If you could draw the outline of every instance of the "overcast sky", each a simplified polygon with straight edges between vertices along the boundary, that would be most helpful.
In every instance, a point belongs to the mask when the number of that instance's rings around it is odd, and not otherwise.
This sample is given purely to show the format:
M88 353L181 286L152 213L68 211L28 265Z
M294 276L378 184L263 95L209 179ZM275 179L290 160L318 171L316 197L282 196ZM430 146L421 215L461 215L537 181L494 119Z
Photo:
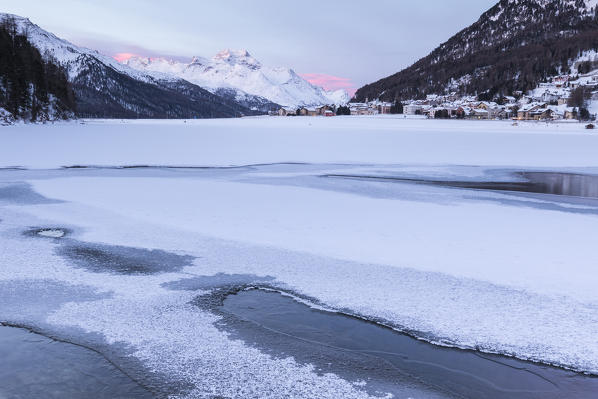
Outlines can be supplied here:
M432 0L424 1L402 0L332 0L328 1L314 0L293 1L273 0L70 0L2 0L2 11L27 17L40 26L76 44L96 49L108 55L128 53L147 56L175 56L184 59L197 55L210 57L222 49L246 49L263 64L289 67L313 81L330 87L358 87L396 72L417 60L458 31L474 22L498 0Z

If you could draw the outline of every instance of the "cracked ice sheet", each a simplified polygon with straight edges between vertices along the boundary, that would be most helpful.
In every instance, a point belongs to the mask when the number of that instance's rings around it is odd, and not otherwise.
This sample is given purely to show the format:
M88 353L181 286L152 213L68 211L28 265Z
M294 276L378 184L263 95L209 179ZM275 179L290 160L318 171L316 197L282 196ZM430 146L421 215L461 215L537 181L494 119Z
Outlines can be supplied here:
M525 289L544 294L566 295L582 301L598 302L598 274L593 273L598 257L593 244L598 241L597 216L471 202L447 204L372 198L356 195L308 188L195 179L129 178L70 178L31 182L37 191L50 198L75 202L114 212L133 219L167 226L218 238L280 248L364 263L373 263L442 273ZM59 206L35 206L35 209L51 209Z
M282 284L329 305L416 331L429 340L467 347L474 347L567 366L583 371L598 372L598 347L594 338L598 333L598 295L594 288L598 282L593 269L598 262L598 255L592 249L598 235L595 228L596 216L480 203L439 204L383 199L297 187L262 185L198 179L120 178L71 178L30 182L46 197L73 202L60 204L30 206L23 209L36 215L79 225L86 229L81 238L92 241L180 251L199 257L195 266L186 268L186 272L205 275L220 273L247 273L273 276ZM107 324L92 327L124 341L134 339L116 325ZM94 322L80 320L79 310L72 309L54 319L79 325Z
M309 365L298 364L291 358L273 358L245 345L242 341L230 340L227 333L222 332L213 325L219 318L188 303L202 291L173 291L162 287L163 283L190 277L188 273L166 273L158 275L121 275L89 272L71 267L53 251L60 244L48 238L30 238L21 234L23 225L49 225L51 220L33 217L17 208L7 208L0 208L0 265L0 291L8 294L9 303L0 303L0 320L34 326L58 326L62 332L67 327L81 328L85 333L100 333L108 344L124 344L134 349L133 354L151 370L172 376L173 381L184 381L194 384L193 390L185 394L185 398L201 398L214 396L253 398L280 398L283 391L287 398L315 397L328 398L371 398L357 382L348 382L332 374L322 374ZM95 213L90 217L109 217L105 220L107 229L124 227L105 214ZM137 222L136 226L143 230L148 227ZM136 230L127 225L128 232L135 234ZM188 267L190 271L202 272L199 268ZM77 334L76 329L68 334Z
M200 311L188 302L198 293L163 292L141 300L111 299L100 302L69 304L49 318L50 322L61 324L66 323L82 326L87 330L103 332L109 343L126 342L138 349L133 353L151 369L171 374L178 380L182 379L195 385L194 389L183 396L190 398L220 396L234 398L305 398L309 397L328 398L370 398L371 396L361 391L356 382L350 383L331 373L325 374L317 373L312 365L299 365L290 357L276 359L244 344L241 340L230 340L227 333L219 331L214 325L220 318L209 313Z

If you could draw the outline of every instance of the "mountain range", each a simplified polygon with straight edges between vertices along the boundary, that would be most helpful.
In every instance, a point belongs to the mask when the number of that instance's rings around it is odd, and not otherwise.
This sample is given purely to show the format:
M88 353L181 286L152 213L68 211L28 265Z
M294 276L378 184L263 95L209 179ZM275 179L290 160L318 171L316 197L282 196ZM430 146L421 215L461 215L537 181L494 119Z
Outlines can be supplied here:
M217 94L225 90L232 90L237 100L242 102L251 97L263 98L280 105L291 107L307 106L327 104L346 104L350 99L345 90L327 91L320 87L312 85L289 68L264 66L245 50L232 50L228 49L220 52L210 59L195 57L188 63L178 62L162 58L133 57L125 61L125 64L137 70L147 72L157 72L181 78L207 89Z
M246 51L223 51L210 60L197 57L187 64L161 59L134 58L123 63L93 50L75 45L35 25L26 18L9 14L0 14L0 21L9 22L15 34L41 55L42 62L64 73L75 103L65 109L66 101L57 103L53 95L43 109L59 109L65 112L53 114L48 112L40 113L40 120L66 117L70 113L79 117L98 118L210 118L258 115L283 106L305 106L347 102L349 98L345 91L328 92L311 84L296 74L292 69L264 67ZM11 64L15 55L7 50L0 54L0 65L7 64L13 73L21 73L23 69ZM0 92L0 117L8 113ZM31 115L30 111L16 116ZM23 103L31 104L33 97Z
M476 95L481 99L492 99L518 92L525 92L534 88L541 82L552 76L569 72L575 61L583 57L584 53L598 49L598 20L596 14L598 0L501 0L470 26L459 32L426 56L404 70L363 87L356 92L355 101L378 98L389 101L422 98L429 94L447 94L453 92L463 95Z

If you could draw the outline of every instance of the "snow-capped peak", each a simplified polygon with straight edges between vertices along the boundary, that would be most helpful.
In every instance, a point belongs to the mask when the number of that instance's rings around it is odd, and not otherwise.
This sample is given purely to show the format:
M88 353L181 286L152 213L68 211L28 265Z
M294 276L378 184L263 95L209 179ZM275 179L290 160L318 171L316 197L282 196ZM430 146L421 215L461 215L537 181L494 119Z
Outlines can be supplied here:
M291 107L331 104L343 104L348 102L349 97L345 90L331 92L327 92L323 88L312 85L289 68L264 66L246 50L235 50L227 49L218 53L210 60L200 57L194 57L190 63L183 63L160 58L155 59L135 58L130 59L124 62L135 69L165 73L189 81L214 92L220 89L232 89L242 94L248 94L261 97L278 104Z
M258 68L262 66L256 59L251 56L247 50L236 50L226 49L216 54L212 59L216 62L224 62L233 65L237 64Z

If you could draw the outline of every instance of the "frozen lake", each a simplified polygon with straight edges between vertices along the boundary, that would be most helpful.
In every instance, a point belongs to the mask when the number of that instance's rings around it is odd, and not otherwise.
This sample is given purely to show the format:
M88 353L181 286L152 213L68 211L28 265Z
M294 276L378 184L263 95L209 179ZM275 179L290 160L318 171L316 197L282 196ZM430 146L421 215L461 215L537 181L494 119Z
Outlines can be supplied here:
M574 123L564 125L451 122L385 118L251 118L243 120L95 122L1 128L0 158L0 323L31 328L43 335L60 339L67 349L47 367L39 367L41 353L16 329L11 339L38 357L12 357L14 366L0 365L0 375L35 373L45 380L49 370L80 362L98 377L94 386L121 387L123 391L105 391L114 397L149 393L157 397L198 398L277 398L283 397L354 398L385 397L439 398L452 397L582 397L595 389L598 372L598 303L595 242L598 238L597 135ZM64 373L64 386L78 392L76 373ZM253 286L269 290L228 295ZM27 394L13 383L9 393Z

